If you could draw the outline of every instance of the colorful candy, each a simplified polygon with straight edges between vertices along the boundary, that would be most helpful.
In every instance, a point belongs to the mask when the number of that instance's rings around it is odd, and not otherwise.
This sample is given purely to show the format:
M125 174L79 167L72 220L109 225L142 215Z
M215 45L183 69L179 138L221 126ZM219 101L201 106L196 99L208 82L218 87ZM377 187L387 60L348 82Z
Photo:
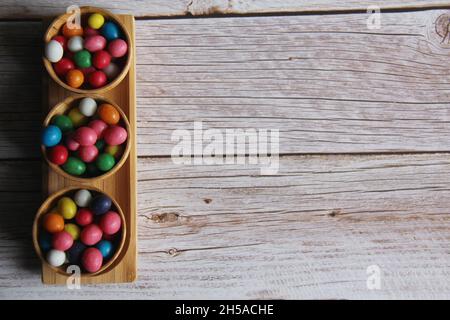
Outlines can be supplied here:
M62 47L61 43L55 40L50 40L52 41L48 42L45 48L45 55L48 60L53 63L55 63L61 60L63 56L64 52L63 45Z
M51 249L47 254L47 260L49 264L55 267L58 267L64 264L66 259L66 255L64 251L57 250L55 249Z
M62 216L56 213L51 212L44 216L43 222L43 226L45 230L46 230L50 233L54 233L59 232L64 230L64 220Z
M113 257L118 243L121 238L122 219L113 206L112 201L109 197L103 194L85 189L81 189L63 196L57 200L57 207L52 209L43 216L38 235L38 242L41 252L45 253L47 262L52 266L59 267L67 263L81 266L85 272L91 273L99 271L104 263ZM93 212L103 215L95 222ZM78 211L74 218L72 215L74 209ZM90 209L85 207L89 205ZM79 210L76 205L80 206Z
M75 218L76 221L78 225L82 226L86 226L92 223L94 218L93 212L86 208L80 208Z
M83 208L84 207L88 207L92 199L92 195L90 191L85 189L80 189L80 190L76 192L74 196L74 200L77 205L78 206Z
M79 104L79 110L84 116L89 117L93 116L96 112L97 108L97 104L95 100L91 98L87 97L82 99L81 100Z
M62 137L62 133L60 129L57 126L53 125L48 125L43 131L41 137L41 141L44 146L48 147L52 147L56 145L61 141Z
M61 232L56 233L53 235L52 242L52 247L57 250L64 251L68 250L72 245L73 243L73 238L70 233L69 233L65 231L61 231Z
M77 207L75 203L71 198L67 197L63 197L58 201L57 210L63 217L63 218L68 220L74 218L76 214L77 210Z
M100 241L102 237L103 233L99 226L95 224L91 224L86 226L82 229L80 236L81 241L86 245L90 246L94 245Z
M73 70L69 70L66 75L66 81L68 84L70 86L74 88L78 88L83 84L84 80L84 75L80 70L76 69L71 69Z
M101 268L103 261L103 257L100 251L96 248L91 247L85 250L82 256L82 264L85 270L91 273L97 272Z
M112 205L112 200L108 197L105 195L99 195L93 199L90 205L90 207L92 211L95 215L102 215L109 211Z
M126 63L126 57L129 52L129 45L123 36L123 33L118 24L112 21L107 21L103 15L99 13L92 13L87 18L82 20L88 23L84 26L73 24L64 24L61 30L61 34L57 34L46 44L45 51L45 56L53 65L55 73L71 87L75 88L90 89L100 88L117 78L121 70ZM113 64L111 61L112 58L116 60ZM72 70L79 71L73 74ZM78 74L83 73L83 78Z
M116 164L125 149L125 145L129 134L121 122L121 115L116 107L108 103L99 103L91 97L85 97L80 99L76 106L72 107L66 114L55 115L51 120L51 124L43 130L41 141L47 149L47 157L50 162L60 166L67 173L74 176L89 177L98 176L111 170Z
M111 235L112 235L116 233L120 230L121 226L121 220L120 216L117 212L111 211L109 211L103 215L100 220L99 225L104 234Z
M65 147L61 145L56 145L50 149L48 153L48 157L49 161L57 165L62 165L67 161L68 157L68 149Z

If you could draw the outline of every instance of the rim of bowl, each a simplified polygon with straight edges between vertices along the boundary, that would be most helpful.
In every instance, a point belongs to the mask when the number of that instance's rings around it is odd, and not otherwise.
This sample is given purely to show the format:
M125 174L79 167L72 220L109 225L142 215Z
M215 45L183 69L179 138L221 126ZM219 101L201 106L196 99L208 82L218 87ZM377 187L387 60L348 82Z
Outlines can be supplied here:
M125 77L128 73L131 64L131 60L134 53L134 50L129 31L125 26L118 18L118 16L107 10L101 8L90 6L82 6L80 9L80 15L91 13L99 13L109 18L119 25L124 35L125 35L128 46L128 54L126 62L120 74L112 81L103 87L92 89L87 89L73 88L60 79L60 78L55 72L53 68L52 63L43 56L42 57L47 72L54 81L64 88L72 92L88 94L91 93L103 93L117 86ZM49 42L54 35L58 34L61 28L72 14L73 13L66 13L55 18L47 29L44 35L44 41L45 43ZM52 36L52 31L56 32Z
M107 270L111 265L120 261L119 257L124 249L127 234L126 230L127 228L125 216L119 204L111 195L100 189L92 186L79 186L77 187L73 186L62 189L48 196L38 210L33 221L32 234L34 249L41 261L54 271L60 274L67 276L71 274L65 272L62 267L67 264L65 262L61 267L56 267L49 264L45 258L43 253L40 248L38 240L38 236L41 229L40 226L40 221L42 216L48 213L52 206L50 204L65 195L76 190L85 189L106 195L111 199L114 206L120 216L122 221L121 240L114 254L98 271L91 273L82 272L80 277L89 277L97 275Z
M58 174L68 179L74 180L82 183L105 179L111 176L121 169L121 168L128 159L131 147L130 138L131 140L130 129L130 125L127 117L123 110L115 103L109 99L102 96L91 94L85 94L81 95L73 96L68 97L54 106L48 113L42 124L43 128L47 127L54 116L58 114L65 114L65 112L61 113L57 113L59 109L61 109L66 106L69 106L77 100L80 100L84 98L89 97L95 100L99 100L112 105L118 110L125 124L125 128L127 131L127 143L123 153L120 159L111 170L104 173L98 176L85 178L71 175L64 171L61 167L62 166L52 163L48 158L45 145L40 145L42 154L49 167Z

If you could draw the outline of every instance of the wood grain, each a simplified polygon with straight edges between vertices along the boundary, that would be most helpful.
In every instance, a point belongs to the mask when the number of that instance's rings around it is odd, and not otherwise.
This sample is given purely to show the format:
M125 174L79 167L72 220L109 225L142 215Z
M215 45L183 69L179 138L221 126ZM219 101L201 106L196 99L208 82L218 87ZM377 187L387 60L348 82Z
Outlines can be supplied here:
M280 152L284 154L317 153L424 152L445 152L450 150L450 133L448 104L450 75L447 66L450 50L434 32L436 18L448 11L433 10L420 12L384 14L382 30L367 30L364 15L358 14L327 15L326 19L315 16L305 16L177 20L137 20L137 63L138 139L140 156L169 156L174 145L170 138L175 129L193 129L193 121L203 121L204 128L235 128L280 129ZM38 84L29 78L36 72L35 60L26 58L23 49L37 50L39 33L38 25L3 21L0 33L0 40L15 58L7 54L0 56L0 66L5 70L0 79L5 91L0 92L5 136L0 138L1 158L21 158L36 154L36 133L39 129L36 120L35 100L39 100ZM26 83L29 94L21 95L21 83ZM22 34L33 41L21 41ZM19 108L25 112L19 114L14 111ZM18 32L21 27L31 32ZM26 125L30 130L17 130Z
M286 0L282 1L264 0L173 0L148 0L144 1L134 0L124 2L119 0L96 0L95 5L110 10L118 14L132 14L137 17L194 16L217 14L248 14L271 13L308 12L339 11L348 11L353 10L364 11L370 6L374 5L384 9L411 9L441 7L449 7L448 1L440 0L350 0L343 1L333 0ZM57 2L49 0L3 0L0 6L0 19L37 18L59 15L70 5L94 5L89 2L76 0L62 0Z
M279 176L273 177L260 177L256 166L176 166L168 159L140 159L138 164L139 216L139 279L134 285L84 286L79 291L41 285L36 270L32 270L36 258L29 254L29 229L23 222L35 204L40 185L35 184L38 163L8 163L1 170L0 181L2 201L2 212L17 212L17 214L0 214L0 298L58 298L107 299L117 297L125 299L204 298L334 298L403 298L449 298L450 236L449 200L450 161L447 155L309 156L282 157ZM366 268L378 264L382 273L381 290L368 290ZM20 176L11 177L12 167L20 168ZM23 184L30 185L29 192L22 192ZM8 183L9 198L5 194Z

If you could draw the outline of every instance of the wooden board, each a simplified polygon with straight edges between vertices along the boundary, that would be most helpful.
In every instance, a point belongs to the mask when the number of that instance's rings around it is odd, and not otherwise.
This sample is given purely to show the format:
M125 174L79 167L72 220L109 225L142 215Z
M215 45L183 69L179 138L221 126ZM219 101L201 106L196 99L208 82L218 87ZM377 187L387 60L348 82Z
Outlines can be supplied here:
M118 86L101 95L110 99L119 105L127 116L130 123L130 130L129 134L131 146L130 153L127 161L115 174L110 177L92 182L87 182L83 184L96 187L108 193L118 202L124 213L127 224L127 236L123 250L123 255L117 259L121 260L109 270L95 276L82 278L83 283L103 283L130 282L135 280L136 274L137 253L136 248L137 238L136 223L136 118L135 85L134 22L133 16L127 15L118 15L119 19L123 22L130 32L132 43L129 50L133 58L128 74ZM49 195L65 187L72 186L83 187L81 183L65 178L50 169L44 163L43 188L44 195ZM69 92L57 84L46 75L45 84L48 98L44 100L44 110L48 110L69 96L75 96L76 94ZM42 279L45 284L66 284L67 276L56 273L45 264L42 264Z
M414 9L444 7L449 7L449 2L444 0L322 0L247 0L243 1L233 0L148 0L145 1L135 0L125 1L119 0L97 0L93 5L111 10L115 13L132 14L137 17L158 17L214 15L277 13L347 11L366 11L369 6L377 6L384 10L389 9ZM56 2L51 0L3 0L0 5L0 19L37 18L61 14L68 6L76 4L81 6L90 3L83 0L61 0Z

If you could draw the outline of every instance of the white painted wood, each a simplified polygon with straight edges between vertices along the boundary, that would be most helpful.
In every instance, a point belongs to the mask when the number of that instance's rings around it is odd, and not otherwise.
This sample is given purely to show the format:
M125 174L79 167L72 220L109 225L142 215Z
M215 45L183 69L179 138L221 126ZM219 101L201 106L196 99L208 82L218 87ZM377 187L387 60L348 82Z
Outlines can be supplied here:
M135 299L260 298L367 299L382 298L415 299L449 298L450 236L449 200L450 162L448 155L427 155L341 156L337 155L283 157L278 177L261 177L256 166L176 166L168 159L139 159L139 280L133 284L84 287L79 291L41 285L35 256L31 253L29 228L39 186L35 182L38 162L3 165L0 169L1 202L0 227L0 298L106 299L111 298ZM366 268L377 264L381 269L381 290L368 291ZM12 176L14 166L17 170L17 176ZM23 192L24 184L30 187Z
M117 13L132 14L138 17L179 16L191 15L234 14L280 13L322 11L334 11L365 10L370 6L377 6L383 9L400 9L442 7L449 7L449 2L442 0L349 0L344 1L332 0L286 0L282 1L264 0L164 0L147 0L143 1L135 0L128 1L114 0L96 0L95 5L107 9ZM0 19L37 18L58 15L65 11L69 5L94 5L94 3L82 0L62 0L58 1L46 0L3 0L0 4Z
M214 19L137 20L137 37L138 151L140 156L169 156L174 145L170 138L175 129L193 129L193 122L202 120L205 128L231 128L280 129L280 152L284 154L315 153L425 152L450 151L449 101L450 91L450 74L447 67L450 50L434 32L434 21L445 11L434 10L406 13L385 13L383 17L381 30L367 30L365 14L351 14L299 16ZM40 87L34 79L39 76L40 64L37 55L28 61L27 50L38 50L40 43L40 31L37 23L3 22L0 32L0 46L7 48L6 54L0 55L1 83L0 102L4 116L0 121L6 133L0 139L1 158L19 158L37 154L36 135L39 130L37 101L40 101ZM20 130L24 126L30 130Z

